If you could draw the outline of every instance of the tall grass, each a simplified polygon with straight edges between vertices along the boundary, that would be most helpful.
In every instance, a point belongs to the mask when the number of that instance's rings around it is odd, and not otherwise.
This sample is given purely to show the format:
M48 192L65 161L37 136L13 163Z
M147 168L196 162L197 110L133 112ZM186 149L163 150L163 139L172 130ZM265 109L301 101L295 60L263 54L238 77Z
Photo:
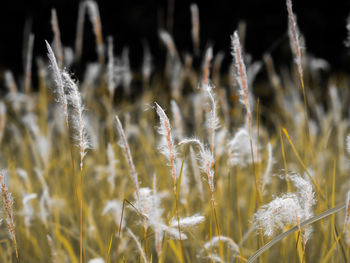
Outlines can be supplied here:
M60 36L59 15L52 9L53 48L46 42L48 58L32 58L34 35L29 36L23 86L18 84L19 77L7 70L4 76L7 92L0 100L0 146L1 166L7 171L0 173L1 212L0 239L0 262L90 262L255 262L346 262L350 261L350 203L349 199L350 147L348 106L350 93L345 87L350 81L349 75L332 75L326 80L319 73L330 67L326 61L314 58L303 50L291 3L287 0L286 19L290 24L291 51L297 63L285 61L290 67L281 68L274 64L274 56L265 53L262 61L252 61L244 50L245 23L232 36L233 63L224 71L222 62L225 54L210 46L205 49L199 38L199 9L194 4L187 10L192 16L188 37L193 40L193 54L181 55L172 34L174 1L169 1L168 31L160 30L159 36L166 46L167 52L164 70L155 71L149 47L145 44L141 72L131 72L128 48L116 54L112 36L104 39L97 3L90 0L80 3L75 48L72 58L67 55ZM92 23L98 61L82 65L85 11ZM268 103L254 95L255 75L264 73L269 82L262 87L273 94ZM38 64L39 87L31 87L35 72L31 72L32 61ZM78 81L67 69L87 69ZM318 88L318 82L329 80L326 92ZM202 66L197 68L192 62L198 56L202 57ZM36 46L45 41L36 38ZM141 84L143 89L141 94L138 89Z

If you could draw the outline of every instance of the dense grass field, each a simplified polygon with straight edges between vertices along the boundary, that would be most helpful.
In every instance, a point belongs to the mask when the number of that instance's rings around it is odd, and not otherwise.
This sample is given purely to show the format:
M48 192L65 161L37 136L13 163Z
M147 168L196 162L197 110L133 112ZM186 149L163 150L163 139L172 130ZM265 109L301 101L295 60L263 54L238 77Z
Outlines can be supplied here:
M52 10L53 39L45 43L47 57L32 57L34 34L28 37L26 71L22 78L6 70L3 75L7 89L0 102L0 184L1 191L0 262L87 262L91 263L118 262L350 262L350 205L349 200L350 148L349 125L350 75L330 74L326 81L322 74L330 69L327 62L308 55L303 38L297 27L290 0L287 0L286 17L289 22L290 52L295 60L284 63L290 68L275 68L272 55L266 53L261 61L252 61L242 45L245 32L243 26L231 35L232 54L214 53L212 47L201 49L199 34L199 9L191 4L193 52L185 55L176 49L175 40L166 30L158 32L167 53L164 70L154 66L150 51L145 45L143 62L138 73L131 70L127 47L121 54L114 55L113 38L103 36L98 8L93 0L80 3L75 49L63 46L60 39L59 16ZM93 29L98 61L81 66L83 26ZM268 103L254 94L255 77L263 71L269 82L259 86L268 96ZM221 68L224 55L231 56L232 62L228 69ZM80 79L71 73L78 67L86 70ZM203 60L201 67L192 66L194 58ZM39 87L31 87L36 73ZM32 63L37 64L38 72L32 72ZM44 46L44 39L34 39Z

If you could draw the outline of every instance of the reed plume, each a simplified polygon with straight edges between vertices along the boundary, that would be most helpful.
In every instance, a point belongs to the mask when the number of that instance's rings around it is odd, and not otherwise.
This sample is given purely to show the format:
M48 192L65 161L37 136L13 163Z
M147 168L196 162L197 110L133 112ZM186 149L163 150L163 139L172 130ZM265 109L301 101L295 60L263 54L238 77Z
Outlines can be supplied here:
M65 92L64 85L61 72L56 60L54 53L51 48L51 47L47 41L45 41L46 43L47 48L48 52L48 56L53 73L54 80L57 88L53 90L53 92L58 94L57 98L56 98L58 102L62 105L64 113L66 127L69 128L68 111L68 104L67 97Z
M80 151L80 170L84 169L83 168L83 161L87 150L91 148L91 146L88 135L87 130L87 121L83 111L85 111L84 107L78 87L71 77L67 72L63 71L62 76L64 84L67 90L67 99L69 103L73 109L73 114L71 115L73 127L77 135L75 137L79 147Z
M128 142L126 137L121 123L118 116L116 116L116 124L118 132L120 136L120 146L122 147L124 155L128 165L129 169L129 173L134 185L136 193L137 198L138 206L140 205L139 183L138 182L138 175L135 167L133 161Z
M103 68L105 60L104 55L104 50L102 33L102 29L100 16L98 6L96 2L92 0L88 0L83 3L86 5L87 11L89 15L90 20L93 26L94 32L96 39L97 52L100 64Z
M7 187L5 183L5 178L4 180L5 172L1 170L0 175L0 183L3 205L6 212L7 216L6 222L8 227L9 233L12 240L17 259L17 261L19 257L18 253L16 237L15 232L15 228L13 212L12 208L13 206L13 199L11 195L8 191Z
M197 56L199 55L200 51L200 45L199 32L200 28L199 17L199 10L197 4L193 3L190 6L191 15L192 27L192 37L194 54Z
M52 9L51 12L51 19L52 29L54 34L55 44L56 58L57 56L58 66L61 70L62 69L63 63L63 56L61 40L60 33L59 25L57 16L56 9Z
M160 119L160 125L158 131L162 138L161 144L160 144L159 148L162 154L168 159L171 169L171 173L173 180L173 190L175 198L176 210L176 214L178 225L179 238L180 242L182 257L182 262L184 259L183 254L183 250L181 236L181 229L180 225L178 209L177 190L177 180L175 167L176 149L175 149L171 131L171 128L169 120L163 109L155 102L156 107L156 111Z

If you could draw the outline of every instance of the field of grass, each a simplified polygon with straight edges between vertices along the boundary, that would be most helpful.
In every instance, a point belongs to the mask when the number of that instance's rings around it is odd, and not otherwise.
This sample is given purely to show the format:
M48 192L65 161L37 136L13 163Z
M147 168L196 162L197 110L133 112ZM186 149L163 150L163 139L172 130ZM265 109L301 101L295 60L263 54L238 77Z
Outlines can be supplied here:
M8 90L0 102L0 153L1 159L0 185L1 191L0 262L87 262L91 263L118 262L350 262L350 205L349 201L350 147L349 126L350 78L346 75L330 75L326 90L320 89L321 73L329 67L326 61L309 56L304 48L303 37L298 31L290 0L285 11L289 24L291 51L295 61L285 62L291 66L289 70L274 67L272 55L265 54L262 61L250 61L240 42L246 32L242 30L234 31L231 39L232 63L226 73L221 68L223 53L214 54L211 46L201 51L199 40L199 9L191 4L193 53L181 56L171 35L165 30L158 33L167 53L164 71L155 71L150 52L146 47L140 72L131 72L127 49L115 57L112 37L103 37L97 4L91 0L80 3L76 45L72 54L60 41L59 16L52 10L53 41L46 42L46 58L32 58L34 34L28 38L26 71L20 86L18 77L6 70L4 77ZM81 62L84 23L95 32L98 61L84 65L85 72L79 80L71 73ZM253 92L255 76L263 70L270 81L264 86L272 95L268 103L263 103ZM202 67L198 68L191 65L194 57L203 59ZM30 87L35 73L38 77L38 87ZM32 72L32 63L36 63L39 72ZM34 41L45 43L43 38Z

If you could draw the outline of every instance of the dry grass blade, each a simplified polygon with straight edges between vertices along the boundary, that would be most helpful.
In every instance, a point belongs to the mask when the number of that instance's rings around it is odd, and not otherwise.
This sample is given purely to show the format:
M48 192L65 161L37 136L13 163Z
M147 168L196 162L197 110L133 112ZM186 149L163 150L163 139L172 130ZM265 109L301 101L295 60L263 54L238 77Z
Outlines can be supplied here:
M26 59L26 63L25 72L26 70L25 77L25 93L28 94L29 94L31 86L32 65L32 61L34 42L34 35L32 34L29 35L27 50Z

